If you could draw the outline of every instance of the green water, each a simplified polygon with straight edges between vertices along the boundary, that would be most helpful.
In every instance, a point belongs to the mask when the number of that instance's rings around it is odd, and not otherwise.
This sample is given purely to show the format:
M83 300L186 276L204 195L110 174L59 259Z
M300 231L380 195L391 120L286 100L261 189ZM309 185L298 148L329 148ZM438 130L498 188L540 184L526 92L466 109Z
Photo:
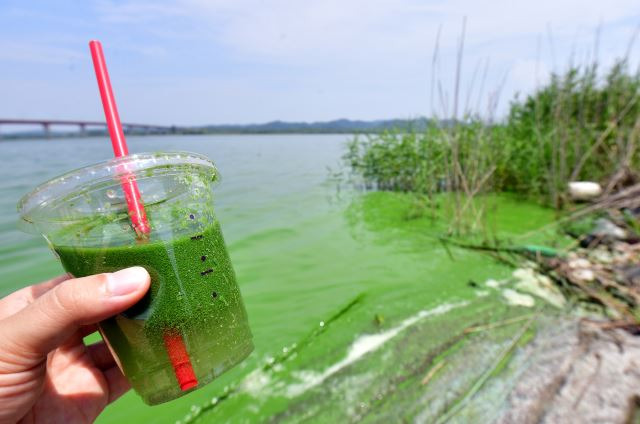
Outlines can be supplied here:
M55 248L65 269L77 277L113 271L136 265L144 266L151 275L151 288L147 297L123 315L106 320L99 325L118 357L120 364L136 390L148 404L157 404L183 395L165 349L164 336L169 331L177 331L185 343L198 383L202 386L245 358L253 348L245 310L218 222L208 228L172 241L102 248L59 246Z
M451 334L452 326L464 327L484 314L497 313L506 307L495 297L480 298L468 282L482 283L489 278L503 278L512 270L477 253L453 249L448 254L434 237L443 229L427 217L411 219L412 200L407 195L388 193L355 194L329 178L328 166L337 171L346 136L284 136L262 136L130 138L131 151L186 150L205 154L215 161L223 178L216 192L217 215L221 223L246 306L256 348L248 359L213 383L178 400L154 407L147 407L131 392L107 409L98 422L171 422L199 414L204 422L301 421L306 410L319 422L345 417L348 412L366 402L352 392L353 387L374 387L363 375L377 375L376 352L358 358L350 355L363 337L403 329L396 337L419 336L419 345L425 348ZM12 166L1 169L0 188L0 267L4 276L3 293L60 273L62 269L39 239L29 238L14 229L15 205L19 197L44 179L87 163L99 161L111 154L106 140L0 142L0 149ZM550 211L506 197L499 197L491 214L494 231L516 235L545 225L554 217ZM295 355L277 374L263 380L257 370L315 330L348 302L364 292L362 300ZM202 406L225 394L224 387L242 384L242 394L228 399L202 414ZM408 318L425 316L423 322L432 332L422 334L401 326ZM394 359L394 354L379 349L379 354ZM340 401L328 408L330 395ZM350 374L350 369L361 369L360 377Z

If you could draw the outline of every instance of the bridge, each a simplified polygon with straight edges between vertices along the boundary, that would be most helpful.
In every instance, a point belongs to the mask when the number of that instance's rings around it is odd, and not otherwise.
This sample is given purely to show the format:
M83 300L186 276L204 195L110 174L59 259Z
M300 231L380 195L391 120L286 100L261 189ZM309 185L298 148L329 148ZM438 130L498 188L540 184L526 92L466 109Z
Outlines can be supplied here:
M66 120L46 119L4 119L0 118L0 127L4 127L10 125L37 125L41 126L47 138L51 137L51 126L74 126L78 127L80 135L87 135L87 127L104 127L106 131L107 122L99 121ZM134 123L122 123L124 133L137 132L159 134L168 134L175 133L179 128L172 126L165 126Z

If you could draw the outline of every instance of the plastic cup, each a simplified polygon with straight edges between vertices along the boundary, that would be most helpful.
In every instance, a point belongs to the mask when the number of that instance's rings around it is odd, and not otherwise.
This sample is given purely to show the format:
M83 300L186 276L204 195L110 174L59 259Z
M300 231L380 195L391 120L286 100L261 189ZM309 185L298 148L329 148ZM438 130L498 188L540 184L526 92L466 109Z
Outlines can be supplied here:
M60 260L66 271L77 277L109 272L136 265L145 267L151 275L151 287L147 296L132 308L99 324L100 331L122 370L146 404L157 404L176 398L197 387L201 387L241 361L254 349L245 309L217 219L214 213L212 187L219 177L212 162L204 156L183 152L163 152L126 156L76 170L48 181L21 199L18 205L23 230L43 235ZM135 176L151 229L148 240L137 239L132 227L121 183L122 176Z

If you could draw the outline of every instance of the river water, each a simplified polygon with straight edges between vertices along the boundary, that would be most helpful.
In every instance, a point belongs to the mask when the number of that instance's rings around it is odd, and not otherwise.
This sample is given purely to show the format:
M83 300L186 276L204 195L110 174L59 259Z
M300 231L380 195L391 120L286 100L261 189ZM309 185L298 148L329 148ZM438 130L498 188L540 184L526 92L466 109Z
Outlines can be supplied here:
M262 421L281 412L311 391L334 386L333 378L416 322L463 306L478 296L467 283L508 275L509 270L479 254L458 251L452 258L430 237L432 223L427 219L407 220L407 196L389 193L356 194L331 176L341 169L341 159L348 136L338 135L187 136L131 137L128 142L132 152L175 150L198 152L213 159L223 177L215 192L216 208L245 301L257 349L246 362L210 385L176 401L152 408L146 406L131 392L106 410L99 422L172 422L199 411L201 406L242 380L245 395L207 413L205 421ZM3 165L0 169L0 271L3 277L0 289L2 296L20 287L60 274L62 269L41 239L16 230L17 216L15 206L21 196L45 180L72 169L104 160L111 155L109 141L100 138L0 141ZM362 293L366 297L352 313L300 353L305 369L289 372L280 381L246 380L263 364L314 330L336 311ZM500 220L506 228L517 226L519 231L537 228L550 220L550 212L514 201L504 200ZM288 418L295 422L302 416L294 415ZM322 421L322 411L315 417Z

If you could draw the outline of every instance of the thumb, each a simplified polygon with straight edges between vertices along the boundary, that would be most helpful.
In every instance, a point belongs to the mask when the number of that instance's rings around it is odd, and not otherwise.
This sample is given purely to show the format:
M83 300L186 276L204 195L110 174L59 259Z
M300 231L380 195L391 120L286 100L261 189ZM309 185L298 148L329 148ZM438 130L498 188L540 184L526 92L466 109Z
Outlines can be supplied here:
M21 359L29 363L38 362L44 359L48 353L60 345L82 326L98 322L125 310L142 298L149 288L150 280L148 272L143 267L132 267L112 273L107 273L64 281L38 298L28 306L17 313L0 322L0 336L5 347L14 350L14 359Z

